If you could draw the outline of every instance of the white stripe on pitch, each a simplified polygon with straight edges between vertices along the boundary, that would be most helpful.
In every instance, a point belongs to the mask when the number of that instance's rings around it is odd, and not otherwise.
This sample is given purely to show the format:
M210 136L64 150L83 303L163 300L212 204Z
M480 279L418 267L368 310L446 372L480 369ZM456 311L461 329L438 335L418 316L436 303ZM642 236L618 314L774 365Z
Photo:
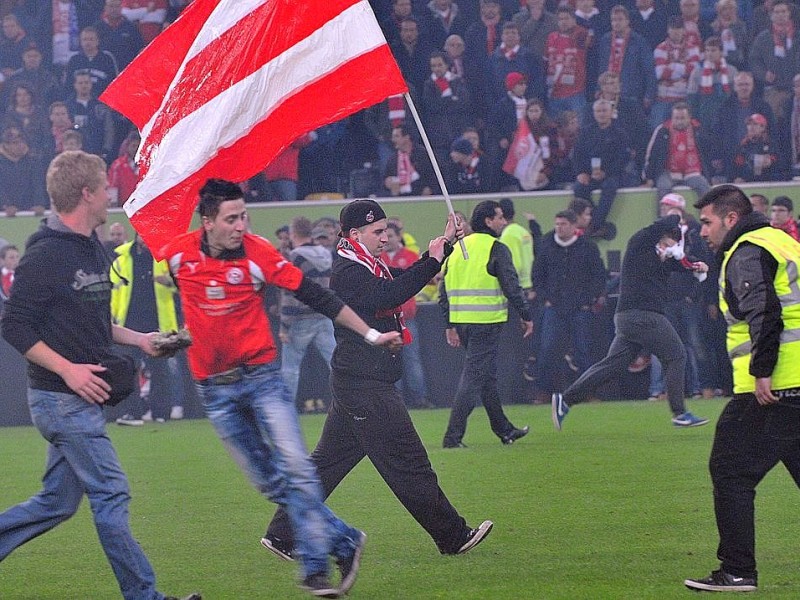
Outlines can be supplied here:
M152 154L148 172L124 206L126 214L130 217L150 202L199 170L214 156L219 148L228 147L247 134L289 96L344 64L385 44L385 39L367 2L363 0L344 11L312 34L266 64L260 69L221 93L173 126Z

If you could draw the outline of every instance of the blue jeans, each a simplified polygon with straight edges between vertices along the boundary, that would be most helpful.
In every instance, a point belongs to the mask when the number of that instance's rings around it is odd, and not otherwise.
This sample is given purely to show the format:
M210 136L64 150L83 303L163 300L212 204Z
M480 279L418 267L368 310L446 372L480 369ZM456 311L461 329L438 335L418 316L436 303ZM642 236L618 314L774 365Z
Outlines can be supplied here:
M327 318L310 318L306 319L299 319L291 323L288 330L289 341L282 346L281 367L281 372L292 400L296 400L301 364L310 344L316 347L325 362L329 366L335 346L334 330L332 321Z
M417 407L424 406L426 402L427 392L420 351L419 330L415 319L406 320L406 325L412 336L412 342L403 348L403 377L397 383L398 390L402 393L407 407Z
M88 497L100 542L118 581L123 597L127 600L160 600L164 597L156 590L154 572L147 558L130 531L128 508L130 500L128 482L106 431L103 409L72 394L28 389L28 403L33 423L49 443L42 490L34 496L0 514L0 561L19 546L70 518L77 510L84 494Z
M290 179L277 179L279 180L268 181L267 183L269 200L288 201L297 201L297 182Z
M293 403L275 362L249 370L238 382L222 385L198 382L197 389L206 413L222 442L235 461L260 493L287 510L295 535L295 550L301 565L301 577L328 572L328 554L341 558L352 557L360 532L341 521L323 502L322 490L316 469L308 455Z
M562 362L565 352L569 352L571 345L575 362L581 375L591 364L590 354L592 314L590 310L577 309L561 313L555 308L551 306L546 306L543 311L541 323L541 341L540 348L537 354L536 371L537 375L537 388L542 391L551 393L557 390L553 383L553 377L558 371L558 365ZM567 347L563 346L563 341L567 341Z

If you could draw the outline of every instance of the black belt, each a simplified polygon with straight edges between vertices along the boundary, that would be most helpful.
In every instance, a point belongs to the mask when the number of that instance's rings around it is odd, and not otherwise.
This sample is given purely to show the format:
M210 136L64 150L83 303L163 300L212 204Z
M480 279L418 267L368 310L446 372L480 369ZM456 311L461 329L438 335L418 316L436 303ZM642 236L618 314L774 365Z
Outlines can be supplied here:
M245 365L228 370L211 376L198 382L200 385L228 385L236 383L242 380L244 376L249 374L264 366L262 363L258 365Z

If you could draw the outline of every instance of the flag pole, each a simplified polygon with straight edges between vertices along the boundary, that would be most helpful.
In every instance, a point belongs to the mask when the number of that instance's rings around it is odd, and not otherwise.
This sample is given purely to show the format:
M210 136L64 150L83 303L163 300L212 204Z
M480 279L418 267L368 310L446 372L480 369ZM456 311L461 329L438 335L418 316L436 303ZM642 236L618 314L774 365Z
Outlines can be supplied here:
M455 222L455 215L451 200L443 178L442 174L426 132L424 128L414 103L409 93L405 91L404 96L411 110L413 117L418 129L431 162L445 200L449 214L452 214ZM460 249L465 260L469 258L467 250L463 239L459 239Z

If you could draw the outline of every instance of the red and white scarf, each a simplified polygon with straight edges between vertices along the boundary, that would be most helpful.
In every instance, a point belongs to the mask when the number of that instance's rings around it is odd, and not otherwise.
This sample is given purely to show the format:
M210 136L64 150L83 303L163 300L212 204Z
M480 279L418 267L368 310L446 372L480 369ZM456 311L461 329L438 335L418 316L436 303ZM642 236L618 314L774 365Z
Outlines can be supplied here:
M501 43L500 50L505 57L508 61L514 60L520 48L520 45L516 45L516 46L512 48L508 48L504 43Z
M707 95L713 93L714 73L719 73L719 82L726 94L730 94L730 80L728 68L725 58L721 58L719 62L715 64L708 60L703 61L700 83L700 93Z
M611 48L608 67L608 71L612 73L621 74L624 57L630 36L630 32L627 32L624 36L620 37L613 35L611 42Z
M676 130L670 118L664 125L669 131L669 142L668 171L672 174L674 178L684 179L687 177L701 173L702 169L700 159L699 151L696 144L693 125L691 125L684 130Z
M792 47L794 32L794 24L790 21L781 26L779 26L773 24L772 29L773 40L775 48L775 57L786 57L786 51L791 49Z
M388 101L388 118L392 126L393 127L397 127L405 122L406 114L403 94L388 96L387 103Z
M439 90L441 97L453 97L453 92L450 86L450 81L453 81L454 75L450 71L446 71L442 77L438 77L434 74L431 74L431 79Z
M337 247L337 254L341 257L359 264L367 268L375 276L382 279L392 280L393 277L389 268L380 258L373 256L363 244L349 237L344 237L339 240ZM381 318L394 317L395 321L399 327L404 345L411 344L412 336L405 323L402 306L392 308L376 311L375 318Z
M400 193L410 194L412 190L411 184L420 178L410 159L410 153L398 151L397 155L397 175L400 186Z

